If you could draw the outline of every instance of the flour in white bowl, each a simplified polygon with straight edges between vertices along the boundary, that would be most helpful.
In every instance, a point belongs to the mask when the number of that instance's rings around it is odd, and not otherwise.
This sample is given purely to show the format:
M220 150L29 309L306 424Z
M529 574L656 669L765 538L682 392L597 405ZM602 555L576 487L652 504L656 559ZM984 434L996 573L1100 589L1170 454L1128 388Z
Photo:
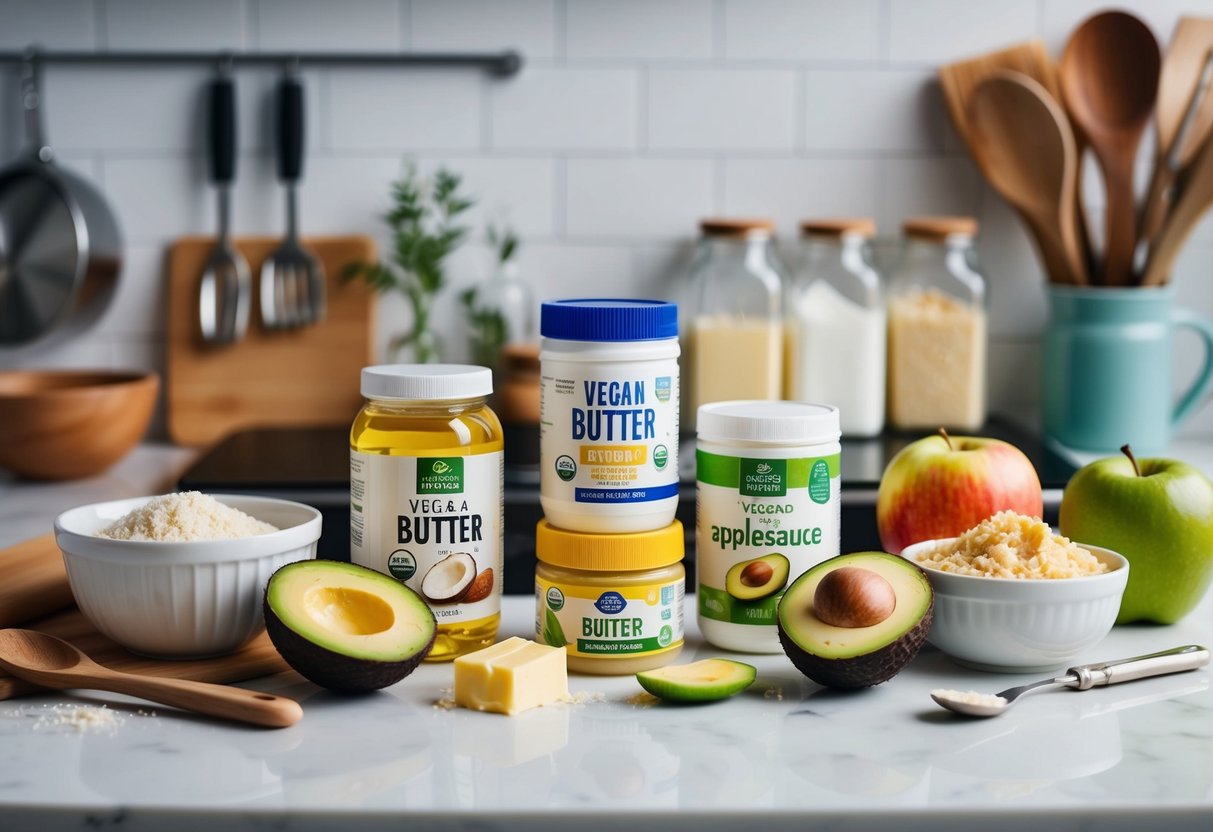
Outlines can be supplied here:
M189 491L158 496L96 532L97 537L120 540L176 542L233 539L253 536L278 531L277 527L256 519L243 512L219 502L214 498L196 491Z

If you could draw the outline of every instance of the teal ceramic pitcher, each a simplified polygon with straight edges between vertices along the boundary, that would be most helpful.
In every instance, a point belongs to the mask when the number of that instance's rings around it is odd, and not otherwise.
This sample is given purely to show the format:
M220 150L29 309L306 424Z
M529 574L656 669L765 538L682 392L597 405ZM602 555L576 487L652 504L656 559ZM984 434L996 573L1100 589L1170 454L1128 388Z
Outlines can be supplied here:
M1092 287L1050 286L1050 320L1045 334L1042 399L1043 422L1046 435L1071 448L1111 452L1128 443L1142 455L1165 451L1174 432L1213 388L1213 324L1190 311L1174 307L1171 287L1127 289ZM1181 327L1195 331L1203 341L1204 360L1195 380L1176 400L1172 391L1173 335Z

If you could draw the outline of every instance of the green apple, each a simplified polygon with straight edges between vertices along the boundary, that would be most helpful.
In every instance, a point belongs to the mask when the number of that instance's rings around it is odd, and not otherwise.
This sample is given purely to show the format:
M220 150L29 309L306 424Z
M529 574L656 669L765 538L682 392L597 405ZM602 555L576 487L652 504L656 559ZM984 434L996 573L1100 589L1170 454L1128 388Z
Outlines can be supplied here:
M1117 622L1149 621L1168 625L1181 619L1199 603L1213 578L1213 483L1201 471L1185 463L1166 459L1134 459L1127 445L1122 456L1095 461L1080 469L1066 486L1060 510L1060 533L1079 543L1108 548L1125 556L1130 561L1130 571Z
M886 467L879 486L876 516L882 544L887 552L898 554L908 545L926 540L956 537L1000 511L1007 510L1039 518L1044 514L1041 483L1033 465L1019 449L1002 440L980 437L950 437L942 428L938 434L915 441L901 450Z

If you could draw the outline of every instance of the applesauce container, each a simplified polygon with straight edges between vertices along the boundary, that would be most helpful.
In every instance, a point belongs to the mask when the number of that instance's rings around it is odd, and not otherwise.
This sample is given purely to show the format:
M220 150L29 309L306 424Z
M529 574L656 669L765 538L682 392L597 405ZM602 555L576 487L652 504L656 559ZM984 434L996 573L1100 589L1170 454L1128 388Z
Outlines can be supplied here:
M355 419L350 432L350 526L351 562L391 575L423 596L433 611L438 623L437 640L426 661L447 661L494 643L500 620L503 555L503 436L500 422L485 400L492 392L492 375L488 368L460 365L386 365L363 368L360 389L367 401Z
M536 528L536 638L542 643L566 648L569 671L603 675L631 674L669 664L681 651L684 639L683 601L685 596L684 537L682 524L676 520L659 530L619 534L580 533L557 528L544 519Z
M635 532L664 529L674 520L678 499L679 378L676 304L662 301L618 299L573 299L544 302L541 309L540 500L545 517L561 529L593 533Z
M782 653L776 626L776 608L787 585L810 567L840 553L840 427L837 407L795 402L735 401L701 405L698 411L697 476L697 620L704 637L715 646L743 652Z

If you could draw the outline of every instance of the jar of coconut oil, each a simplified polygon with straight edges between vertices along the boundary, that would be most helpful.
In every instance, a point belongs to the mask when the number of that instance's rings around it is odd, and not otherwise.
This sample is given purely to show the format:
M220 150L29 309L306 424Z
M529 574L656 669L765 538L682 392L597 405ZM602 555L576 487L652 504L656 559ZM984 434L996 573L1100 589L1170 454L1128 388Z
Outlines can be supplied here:
M500 422L485 400L493 392L490 369L460 365L382 365L363 369L360 389L367 401L355 419L350 433L351 511L351 562L391 575L423 596L437 617L438 635L427 661L447 661L494 643L500 620L503 554L503 434Z

